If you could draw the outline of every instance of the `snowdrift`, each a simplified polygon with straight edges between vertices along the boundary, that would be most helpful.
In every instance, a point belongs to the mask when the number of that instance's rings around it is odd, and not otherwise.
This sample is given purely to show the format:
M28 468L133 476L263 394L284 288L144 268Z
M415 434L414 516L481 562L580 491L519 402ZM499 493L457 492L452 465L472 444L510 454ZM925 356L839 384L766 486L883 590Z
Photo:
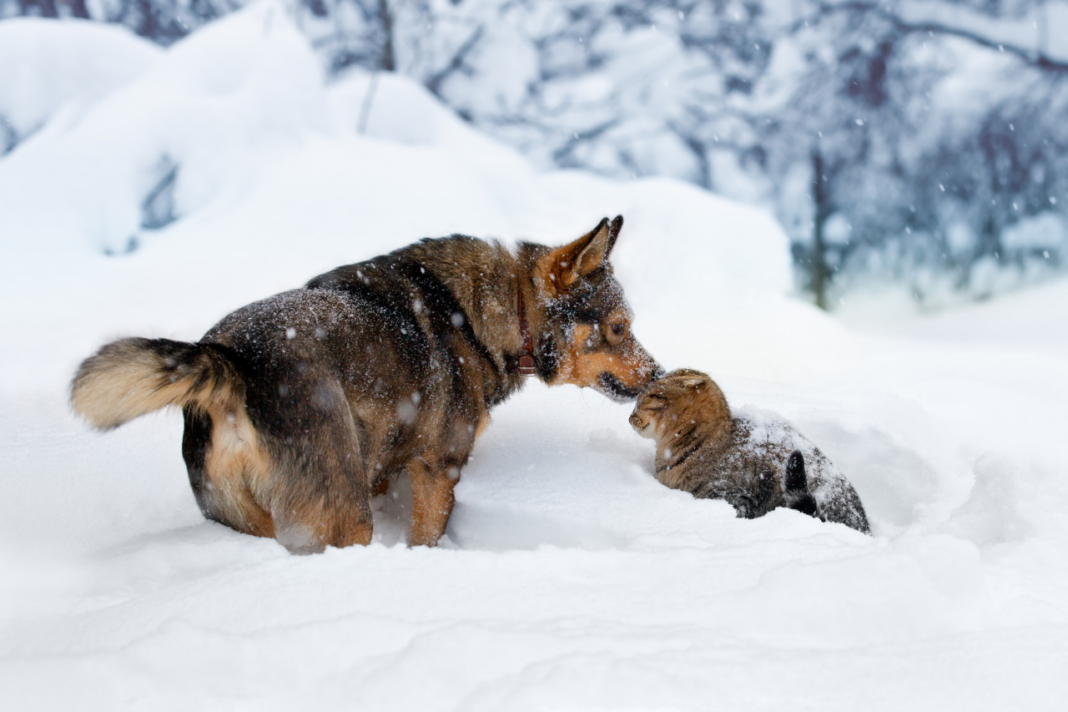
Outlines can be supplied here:
M142 74L161 53L159 49L119 28L96 23L74 21L61 23L33 18L18 18L0 23L0 65L5 79L0 83L0 126L8 135L0 135L0 155L51 121L58 127L76 122L84 109Z
M279 4L262 3L219 21L163 52L114 30L78 23L0 22L0 112L36 128L0 161L0 454L0 700L10 709L116 708L448 710L800 708L841 709L1055 709L1067 691L1068 579L1064 434L1068 429L1068 291L1062 286L958 314L874 331L848 329L792 297L787 241L773 219L669 179L618 183L576 172L541 172L512 151L472 131L421 88L399 77L354 73L327 85L313 53ZM161 413L104 436L89 432L66 412L65 386L78 361L107 339L132 334L194 340L233 308L422 237L453 233L560 243L620 212L627 220L613 260L637 315L636 334L666 367L700 367L719 381L733 405L774 409L790 419L853 480L874 526L874 538L783 510L756 521L737 520L729 505L662 488L652 477L652 447L627 426L629 409L589 392L532 385L499 409L464 473L445 544L432 551L405 547L408 500L403 490L377 501L374 545L293 558L274 542L240 535L201 519L189 490L180 454L181 418Z

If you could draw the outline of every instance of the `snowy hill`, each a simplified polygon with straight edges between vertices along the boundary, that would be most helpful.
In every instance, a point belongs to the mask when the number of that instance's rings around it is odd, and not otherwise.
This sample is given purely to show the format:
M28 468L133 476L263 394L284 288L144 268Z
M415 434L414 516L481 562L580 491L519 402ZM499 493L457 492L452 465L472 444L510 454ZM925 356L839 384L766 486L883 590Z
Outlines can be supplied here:
M80 23L0 22L0 112L19 116L27 136L0 161L0 463L0 702L5 709L230 709L503 710L576 709L1058 709L1068 690L1068 577L1064 435L1068 430L1068 291L1061 285L959 314L874 329L847 328L791 297L787 239L769 216L668 179L618 183L576 172L541 172L512 151L474 132L418 86L396 76L380 76L360 134L371 77L358 72L326 85L314 54L276 3L252 5L162 52L118 31ZM107 339L132 334L194 340L233 308L422 237L453 233L562 244L619 212L627 219L613 262L637 315L636 334L667 368L690 366L711 372L734 405L777 409L829 454L855 484L872 521L874 538L783 510L756 521L737 520L729 506L663 488L652 478L652 447L626 424L630 409L590 392L532 384L499 409L465 470L445 543L436 550L406 548L406 493L376 501L375 544L306 558L202 520L187 484L176 413L146 418L107 435L91 433L67 412L65 386L78 362ZM58 45L95 61L52 62Z

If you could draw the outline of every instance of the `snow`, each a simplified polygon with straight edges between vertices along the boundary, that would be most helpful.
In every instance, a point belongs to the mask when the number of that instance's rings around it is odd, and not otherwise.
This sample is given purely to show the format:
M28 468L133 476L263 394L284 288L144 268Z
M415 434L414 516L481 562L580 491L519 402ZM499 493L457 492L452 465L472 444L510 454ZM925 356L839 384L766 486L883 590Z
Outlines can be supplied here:
M0 75L5 78L0 84L0 118L14 131L16 139L23 139L59 114L66 117L56 122L62 125L77 119L81 109L135 79L154 63L160 52L156 46L115 27L97 23L74 21L60 23L34 18L18 18L0 23ZM0 150L14 147L0 144Z
M1068 532L1064 434L1068 429L1068 288L1062 283L952 313L916 319L836 321L792 297L787 239L769 216L664 178L618 183L578 172L539 172L513 151L478 135L403 77L380 76L364 135L356 131L370 77L356 73L325 85L313 53L278 6L266 2L212 24L133 69L136 40L118 34L93 49L100 61L68 85L105 87L65 115L63 97L35 96L48 123L0 161L0 570L0 706L6 709L364 709L373 710L756 709L1059 709L1068 690ZM612 260L636 314L635 333L666 368L697 367L717 379L734 408L774 409L820 447L856 487L873 525L872 538L783 509L754 521L736 519L730 506L664 488L652 477L653 450L627 424L630 407L569 387L549 389L535 382L498 409L463 473L446 539L437 550L406 548L410 494L404 484L377 502L374 544L305 557L203 520L191 495L180 454L181 420L174 412L152 415L105 435L91 432L67 412L65 386L79 360L111 337L138 335L194 340L229 311L321 273L428 236L455 232L562 244L618 212L627 220ZM177 167L173 222L159 229L141 228L144 201L158 183L161 156ZM0 31L26 26L40 46L89 46L99 29L84 24L3 22ZM26 51L18 61L26 72L48 72L51 53ZM0 73L0 96L12 96L9 73Z

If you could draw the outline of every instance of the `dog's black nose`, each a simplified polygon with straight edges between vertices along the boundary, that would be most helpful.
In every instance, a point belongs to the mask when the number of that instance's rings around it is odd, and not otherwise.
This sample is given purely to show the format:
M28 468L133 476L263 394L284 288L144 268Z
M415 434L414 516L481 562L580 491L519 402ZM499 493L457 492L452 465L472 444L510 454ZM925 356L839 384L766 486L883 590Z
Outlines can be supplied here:
M665 376L667 372L663 367L658 364L654 370L651 378L651 382L655 382L659 380Z

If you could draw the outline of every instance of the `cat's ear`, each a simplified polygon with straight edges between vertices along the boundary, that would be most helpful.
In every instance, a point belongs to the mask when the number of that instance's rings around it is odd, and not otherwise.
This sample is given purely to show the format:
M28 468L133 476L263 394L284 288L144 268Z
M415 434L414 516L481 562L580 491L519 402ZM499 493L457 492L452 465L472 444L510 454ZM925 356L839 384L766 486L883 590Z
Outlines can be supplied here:
M712 380L707 374L695 369L684 368L670 372L664 377L671 381L678 384L683 388L689 390L697 389L712 384Z
M683 379L682 383L685 388L695 390L708 385L710 379L703 376L688 376Z

